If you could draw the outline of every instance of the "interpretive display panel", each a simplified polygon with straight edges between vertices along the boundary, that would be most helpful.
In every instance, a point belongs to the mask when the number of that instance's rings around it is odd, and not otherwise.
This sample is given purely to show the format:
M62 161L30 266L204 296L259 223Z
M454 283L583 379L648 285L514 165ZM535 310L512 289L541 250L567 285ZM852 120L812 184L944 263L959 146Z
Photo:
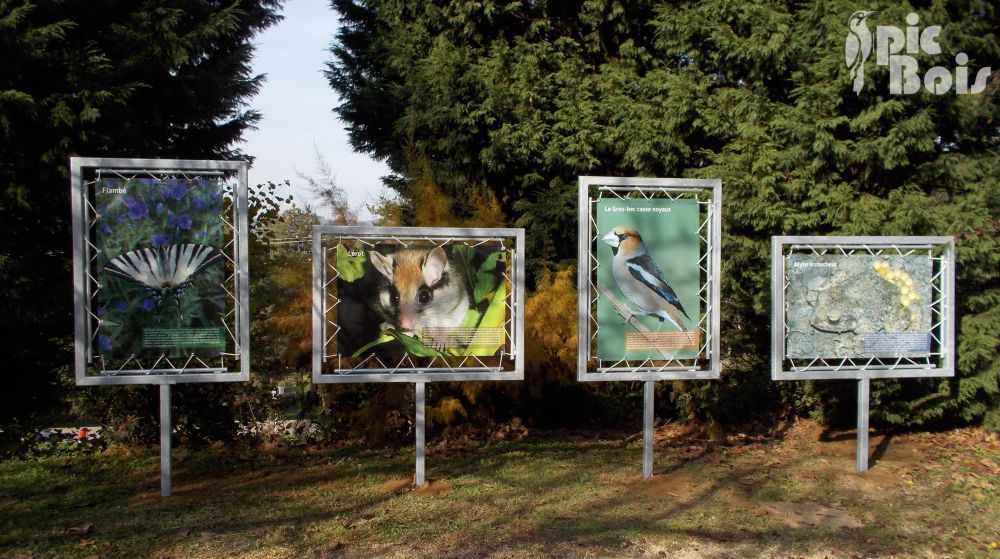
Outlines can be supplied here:
M902 355L910 357L926 357L930 351L931 328L929 307L931 300L932 262L929 255L886 255L792 254L788 258L785 319L788 330L786 353L789 357L861 358L870 356L891 357Z
M520 307L523 303L523 230L493 229L376 228L317 226L314 230L314 379L318 382L364 382L493 379L516 379L523 375L521 342L523 319Z
M715 378L718 374L718 220L722 184L716 180L580 177L581 230L580 235L580 352L578 376L581 380L649 380L685 378Z
M73 185L77 318L77 381L82 384L119 384L243 380L247 378L245 241L246 199L246 166L244 162L92 159L73 158Z
M947 376L951 374L953 245L951 238L833 238L813 237L803 238L775 237L773 242L774 264L776 350L774 368L774 378L795 378L798 374L811 378L840 378L922 376Z
M129 178L105 177L96 182L95 236L97 248L94 261L97 282L103 287L98 293L98 314L101 319L97 335L97 348L106 359L172 357L184 357L190 354L211 356L226 348L223 324L226 313L226 291L222 285L225 269L222 251L224 239L220 218L223 191L218 179L155 178L134 176Z
M700 283L699 207L696 200L646 199L605 199L596 204L597 231L605 232L597 246L597 281L604 296L597 299L598 357L606 361L662 359L664 354L683 359L695 358L699 353ZM631 314L638 323L625 322ZM619 311L627 307L625 318ZM645 327L641 332L637 324Z

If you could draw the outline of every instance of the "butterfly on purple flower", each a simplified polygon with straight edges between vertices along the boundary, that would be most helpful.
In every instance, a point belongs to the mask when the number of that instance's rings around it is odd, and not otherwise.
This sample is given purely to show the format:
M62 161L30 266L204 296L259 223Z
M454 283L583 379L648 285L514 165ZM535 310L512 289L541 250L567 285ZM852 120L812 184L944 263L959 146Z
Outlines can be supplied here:
M107 273L141 286L150 293L158 308L164 300L173 299L179 305L179 299L190 286L194 276L223 258L222 251L210 246L197 244L187 244L171 245L166 244L153 248L144 248L121 254L110 261L104 268Z

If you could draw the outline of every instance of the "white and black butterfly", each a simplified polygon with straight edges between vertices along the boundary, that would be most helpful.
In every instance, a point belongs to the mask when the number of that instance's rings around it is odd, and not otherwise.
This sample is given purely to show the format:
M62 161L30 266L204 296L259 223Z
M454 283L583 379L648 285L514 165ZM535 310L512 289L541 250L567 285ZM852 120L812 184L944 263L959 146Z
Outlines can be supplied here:
M207 267L223 258L223 253L216 248L198 244L179 244L134 250L120 255L111 260L103 269L108 273L125 279L142 286L152 293L158 303L167 298L179 299L190 286L193 277Z

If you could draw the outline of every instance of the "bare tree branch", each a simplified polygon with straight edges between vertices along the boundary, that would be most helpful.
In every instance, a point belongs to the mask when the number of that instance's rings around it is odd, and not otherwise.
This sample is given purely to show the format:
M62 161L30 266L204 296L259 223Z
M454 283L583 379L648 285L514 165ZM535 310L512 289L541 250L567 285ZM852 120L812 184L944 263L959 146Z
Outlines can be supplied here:
M616 313L621 317L638 332L645 334L651 333L649 329L636 319L636 315L632 312L629 307L615 296L608 287L598 281L595 286L599 293L609 301L614 308ZM659 353L668 361L676 359L676 356L672 353L662 349L658 349Z

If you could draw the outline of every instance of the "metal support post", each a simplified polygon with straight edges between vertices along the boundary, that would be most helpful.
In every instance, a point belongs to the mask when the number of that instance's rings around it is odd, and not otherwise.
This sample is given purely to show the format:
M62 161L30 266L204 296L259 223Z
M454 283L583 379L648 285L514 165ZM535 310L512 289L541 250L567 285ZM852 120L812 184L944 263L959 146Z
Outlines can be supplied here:
M651 478L653 467L653 435L654 413L654 381L644 381L644 420L643 443L643 479L647 480Z
M865 378L858 381L858 406L857 429L857 468L858 472L864 472L868 470L869 438L869 379Z
M415 432L416 440L416 458L415 485L419 487L425 483L425 425L426 421L425 408L425 382L417 382L415 385L415 396L416 418Z
M166 497L170 496L172 492L171 465L171 433L172 429L171 416L171 389L169 384L160 384L160 468L161 496Z

